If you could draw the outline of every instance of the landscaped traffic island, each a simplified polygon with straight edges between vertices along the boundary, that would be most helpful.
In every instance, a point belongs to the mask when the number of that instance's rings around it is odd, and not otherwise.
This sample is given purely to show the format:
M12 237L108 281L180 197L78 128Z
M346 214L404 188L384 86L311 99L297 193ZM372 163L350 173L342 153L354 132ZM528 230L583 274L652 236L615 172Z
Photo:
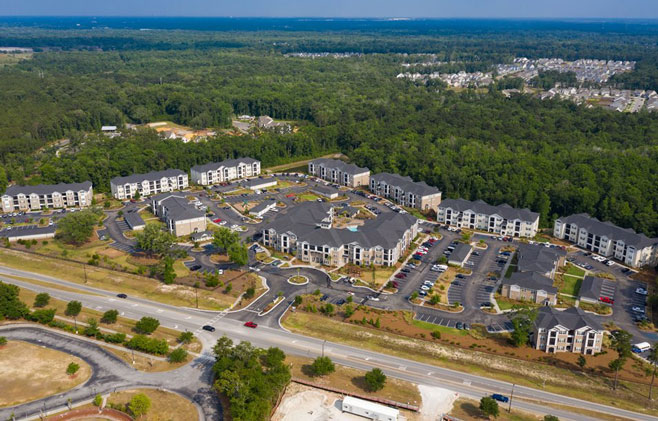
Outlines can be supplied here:
M306 276L298 275L297 275L288 279L288 283L296 285L303 285L308 284L309 280Z

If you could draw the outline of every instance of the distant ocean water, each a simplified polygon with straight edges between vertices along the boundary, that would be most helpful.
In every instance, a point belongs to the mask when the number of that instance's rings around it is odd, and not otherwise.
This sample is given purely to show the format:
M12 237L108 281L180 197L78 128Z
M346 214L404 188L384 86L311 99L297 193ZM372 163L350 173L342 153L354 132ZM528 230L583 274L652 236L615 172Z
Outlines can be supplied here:
M100 29L104 28L142 30L256 31L386 31L395 30L404 32L431 33L488 32L536 30L569 30L593 32L633 32L658 33L658 20L564 19L560 20L532 19L403 19L399 18L381 19L311 18L250 18L200 17L38 17L0 17L0 26L14 26L37 27L49 29Z

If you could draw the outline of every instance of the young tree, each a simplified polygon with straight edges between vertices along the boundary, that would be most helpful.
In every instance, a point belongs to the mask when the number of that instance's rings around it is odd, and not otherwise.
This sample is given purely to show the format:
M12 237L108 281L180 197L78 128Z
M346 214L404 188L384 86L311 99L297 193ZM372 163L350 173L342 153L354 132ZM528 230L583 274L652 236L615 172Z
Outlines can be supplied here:
M6 337L2 336L0 336L0 346L5 346L8 342Z
M175 241L175 236L156 224L147 224L144 229L136 234L137 247L150 255L156 255L161 256L168 252L174 243Z
M152 333L158 328L160 324L158 320L152 317L144 316L136 323L135 327L135 331L138 333L147 335Z
M652 376L652 377L649 390L649 399L653 401L652 395L652 391L654 383L656 372L656 367L658 363L658 344L654 344L654 345L651 349L648 356L647 355L647 360L653 365Z
M498 416L500 412L498 402L491 397L487 396L481 398L479 408L485 415L489 417L493 416L494 418Z
M40 293L36 295L33 307L41 308L44 307L49 304L50 298L49 294L47 293Z
M559 421L559 418L557 416L551 415L545 415L544 417L544 421Z
M240 238L238 233L234 231L224 227L220 227L217 231L215 231L212 243L215 247L228 252L228 249L231 245L239 242Z
M174 259L170 256L166 256L163 260L163 282L168 285L172 284L177 276L173 267L174 263Z
M100 333L100 330L98 325L98 321L94 318L88 318L87 321L87 325L83 333L87 336L95 336Z
M368 390L372 392L380 390L383 388L386 382L386 376L380 368L375 368L365 374L365 382Z
M179 347L174 350L170 353L168 358L170 363L179 363L183 361L187 358L188 354L188 352L184 349Z
M129 410L136 419L142 416L147 414L149 410L151 405L151 401L146 395L142 393L138 393L132 397L128 405Z
M107 310L103 315L100 321L105 324L112 324L116 323L119 314L118 310L112 309L114 310Z
M631 343L632 335L624 330L617 330L611 334L611 348L617 352L618 358L610 362L609 368L615 371L615 376L613 388L616 390L618 382L618 375L620 370L622 369L631 353Z
M82 304L78 301L73 300L75 301L72 301L68 302L65 311L65 315L69 316L74 318L75 327L77 333L77 317L80 313L82 309Z
M70 376L72 376L76 374L80 367L77 363L73 362L72 362L67 366L66 373Z
M99 407L102 405L103 400L101 395L99 394L98 394L94 397L93 404L94 406Z
M577 360L577 364L581 369L582 370L586 366L587 362L586 358L582 355L579 355L578 359Z
M178 342L185 344L187 344L191 343L194 338L194 336L193 332L187 331L183 332L182 331L178 338Z
M320 356L315 359L312 364L311 367L313 374L317 376L323 376L327 374L331 373L335 371L335 366L329 357L325 356Z
M536 310L519 310L511 321L514 328L513 332L511 334L511 342L517 347L521 347L527 344L532 327L537 314Z

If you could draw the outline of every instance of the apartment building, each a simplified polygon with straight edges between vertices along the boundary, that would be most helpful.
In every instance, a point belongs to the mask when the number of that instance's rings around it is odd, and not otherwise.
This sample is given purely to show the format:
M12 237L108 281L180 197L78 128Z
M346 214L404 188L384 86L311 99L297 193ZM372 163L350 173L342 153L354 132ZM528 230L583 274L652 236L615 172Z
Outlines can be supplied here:
M547 305L555 305L557 301L557 288L553 286L555 274L559 266L563 265L566 253L563 249L546 247L539 245L520 244L516 252L517 260L517 270L510 277L503 280L501 288L501 295L513 300L530 302Z
M354 188L361 186L368 186L370 178L370 170L367 168L362 168L352 164L349 164L341 160L321 158L309 162L308 167L308 172L312 175L333 183Z
M563 239L605 257L613 258L631 267L639 267L658 264L658 238L649 238L645 235L630 229L621 228L609 222L603 222L587 214L583 213L560 218L555 221L553 234L556 238Z
M258 160L248 157L225 160L221 162L193 166L190 171L192 180L195 184L206 186L250 177L255 177L261 175L261 164Z
M424 211L435 210L441 202L442 193L435 187L430 186L423 182L415 182L409 177L388 173L379 173L371 177L370 182L370 191L378 195L389 199L402 206L414 208Z
M488 204L481 200L471 201L460 199L445 199L437 208L437 222L446 224L454 227L491 232L502 236L521 237L533 237L537 234L539 223L539 214L528 209L517 209L505 204L494 206Z
M412 242L418 232L418 219L408 214L400 214L392 212L383 214L374 219L365 221L363 225L350 229L339 229L333 227L334 212L340 211L341 207L322 202L305 202L280 214L262 230L262 243L279 251L295 255L300 261L338 267L350 263L357 265L393 266Z
M92 184L89 180L81 183L48 185L20 186L15 185L9 186L1 197L2 211L6 212L38 210L52 208L87 207L92 204L93 194Z
M205 231L207 224L205 213L197 209L183 196L166 193L151 197L151 206L155 215L160 218L171 233L178 237L189 235Z
M593 355L601 351L604 331L592 318L579 308L571 307L562 311L547 306L539 308L534 324L534 328L531 334L531 343L534 348L549 353L568 352Z
M168 170L152 172L144 174L138 174L122 177L116 177L110 180L112 196L119 200L132 199L138 194L142 197L184 189L189 186L187 173L177 169L168 169Z

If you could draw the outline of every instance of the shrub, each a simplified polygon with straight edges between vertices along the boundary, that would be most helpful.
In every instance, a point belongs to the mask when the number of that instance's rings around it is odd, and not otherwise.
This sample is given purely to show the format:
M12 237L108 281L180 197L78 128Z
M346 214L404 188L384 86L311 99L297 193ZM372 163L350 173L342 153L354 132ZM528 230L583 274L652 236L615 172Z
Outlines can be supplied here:
M187 344L191 343L194 338L194 336L193 332L185 331L186 332L181 332L181 333L178 338L178 341L181 343Z
M139 334L132 337L126 344L127 348L145 352L158 355L163 355L167 354L169 348L166 340L159 340L142 335Z
M255 293L255 289L252 285L252 287L247 288L244 294L244 297L248 299L254 297Z
M100 332L100 330L98 326L98 321L94 318L88 318L87 321L87 325L85 329L84 330L84 335L89 336L97 336Z
M187 358L188 354L188 353L185 349L181 348L177 348L170 353L168 358L170 363L178 363L183 361Z
M150 408L151 402L149 398L144 393L139 393L132 397L128 405L129 410L136 419L146 414Z
M98 394L94 397L93 401L93 405L99 407L102 405L102 400L103 402L102 396L99 394Z
M72 376L76 374L80 367L79 365L73 362L72 362L67 366L66 373L70 376Z
M0 346L5 346L8 342L6 337L2 336L0 336Z
M318 376L322 376L331 373L335 371L335 366L329 357L324 356L320 356L315 359L311 365L311 368L314 375Z
M497 417L499 414L499 407L498 402L491 397L486 396L481 398L479 408L485 415L490 416Z
M101 323L109 324L113 324L116 323L119 314L117 310L107 310L103 315L101 319Z
M40 293L36 295L34 303L34 307L42 308L49 304L50 298L49 294L47 293Z
M441 339L441 335L440 331L436 330L431 332L431 336L435 339Z
M135 326L135 331L141 334L150 334L154 332L158 328L160 324L158 320L152 317L145 316L138 321Z
M56 311L55 309L39 309L32 312L28 318L29 320L37 322L43 324L47 324L51 323L54 319Z
M372 392L380 390L383 388L386 382L386 376L380 368L375 368L365 374L365 382L368 390Z
M103 337L104 341L110 343L123 343L126 339L126 334L122 333L114 333L112 334L108 334Z

